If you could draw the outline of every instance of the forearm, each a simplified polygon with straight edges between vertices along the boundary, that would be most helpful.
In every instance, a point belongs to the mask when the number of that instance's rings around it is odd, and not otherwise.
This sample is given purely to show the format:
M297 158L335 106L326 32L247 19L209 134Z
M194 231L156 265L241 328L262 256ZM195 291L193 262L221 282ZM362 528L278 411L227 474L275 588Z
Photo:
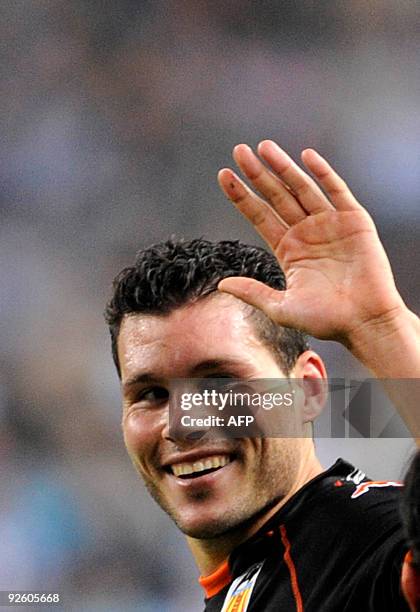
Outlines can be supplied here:
M385 320L375 321L354 333L349 340L349 348L356 358L378 378L382 379L384 387L397 410L420 446L420 320L414 313L404 306ZM397 379L411 379L405 381Z

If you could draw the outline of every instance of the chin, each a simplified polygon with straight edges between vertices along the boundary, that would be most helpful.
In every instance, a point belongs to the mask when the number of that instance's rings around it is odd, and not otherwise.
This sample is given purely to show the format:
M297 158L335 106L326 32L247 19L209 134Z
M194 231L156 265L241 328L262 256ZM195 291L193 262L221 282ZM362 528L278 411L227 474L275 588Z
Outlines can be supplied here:
M225 535L247 527L255 518L255 514L235 514L235 512L227 512L226 509L217 513L217 516L210 517L204 517L202 510L194 521L193 516L189 521L186 516L179 513L175 516L171 513L171 517L179 529L187 536L193 538L206 540L221 537Z

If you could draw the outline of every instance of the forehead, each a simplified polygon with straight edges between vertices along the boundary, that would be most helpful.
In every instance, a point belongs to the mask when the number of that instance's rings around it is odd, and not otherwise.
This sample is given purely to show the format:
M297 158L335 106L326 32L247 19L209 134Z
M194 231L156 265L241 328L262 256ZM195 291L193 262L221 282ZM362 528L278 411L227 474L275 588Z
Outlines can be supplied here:
M152 315L136 314L125 316L122 322L118 342L118 350L123 380L134 374L140 369L157 372L162 376L177 377L188 376L193 368L199 363L232 359L246 362L268 352L257 336L250 318L249 309L244 308L243 303L231 296L224 294L216 294L174 310L169 315Z

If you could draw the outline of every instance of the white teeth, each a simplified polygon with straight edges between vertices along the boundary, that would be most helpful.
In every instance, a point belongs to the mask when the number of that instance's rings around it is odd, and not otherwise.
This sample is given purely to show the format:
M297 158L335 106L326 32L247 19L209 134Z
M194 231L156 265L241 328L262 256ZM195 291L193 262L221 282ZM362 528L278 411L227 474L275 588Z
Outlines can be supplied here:
M175 476L181 476L199 472L210 469L218 468L223 467L228 464L230 460L229 456L225 455L217 455L209 457L202 460L197 461L192 464L188 463L181 463L175 464L171 466L173 472Z
M200 461L196 461L198 462L194 462L192 468L193 466L193 471L196 472L202 471L206 469L204 462Z

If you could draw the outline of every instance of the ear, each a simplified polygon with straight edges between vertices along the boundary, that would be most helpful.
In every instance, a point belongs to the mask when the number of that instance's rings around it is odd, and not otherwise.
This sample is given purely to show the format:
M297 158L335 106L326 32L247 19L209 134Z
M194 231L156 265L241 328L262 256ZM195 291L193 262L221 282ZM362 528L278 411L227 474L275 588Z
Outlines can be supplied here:
M303 415L305 423L316 419L322 411L327 401L328 385L327 374L325 366L320 356L312 350L308 350L301 354L298 358L292 373L293 377L299 380L304 392L304 396Z

